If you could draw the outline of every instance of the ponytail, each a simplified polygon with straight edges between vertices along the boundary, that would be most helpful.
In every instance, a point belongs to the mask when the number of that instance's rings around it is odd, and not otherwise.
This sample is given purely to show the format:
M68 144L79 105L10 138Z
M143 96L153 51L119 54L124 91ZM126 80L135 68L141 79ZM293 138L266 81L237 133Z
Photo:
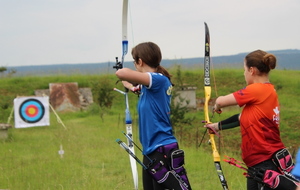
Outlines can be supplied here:
M159 73L163 74L165 76L169 79L173 86L174 86L174 85L171 80L172 75L163 67L160 65L156 67L156 72Z

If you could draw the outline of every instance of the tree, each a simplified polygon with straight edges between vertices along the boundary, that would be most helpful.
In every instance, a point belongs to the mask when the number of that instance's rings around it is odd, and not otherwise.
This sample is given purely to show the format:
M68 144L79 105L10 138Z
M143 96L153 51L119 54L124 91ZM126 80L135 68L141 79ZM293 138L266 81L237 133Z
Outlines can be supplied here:
M2 66L0 68L0 73L5 73L3 72L7 71L7 68Z
M113 90L112 91L113 87L111 82L110 82L108 77L103 77L101 80L93 82L92 85L92 90L94 98L94 102L95 102L99 105L101 109L100 112L100 116L102 120L104 115L107 111L107 109L110 109L112 105L114 97Z
M177 68L175 81L177 85L173 88L171 106L171 121L173 128L174 133L176 132L175 128L179 128L180 133L179 135L181 140L184 130L187 126L191 126L193 121L195 118L194 117L190 118L186 117L186 113L187 113L191 110L188 108L189 102L189 101L184 99L184 98L179 97L179 102L176 102L174 101L177 96L179 96L177 92L176 94L176 90L181 90L183 87L183 81L181 73L181 68L179 65Z

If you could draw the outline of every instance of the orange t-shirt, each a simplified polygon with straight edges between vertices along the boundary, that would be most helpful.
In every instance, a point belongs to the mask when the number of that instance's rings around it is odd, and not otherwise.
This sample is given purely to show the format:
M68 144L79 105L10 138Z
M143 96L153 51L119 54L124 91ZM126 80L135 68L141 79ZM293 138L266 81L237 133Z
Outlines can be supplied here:
M254 83L240 90L233 93L234 96L237 102L240 107L244 106L240 119L240 123L242 138L242 142L241 146L242 152L242 158L247 166L253 166L263 161L270 159L275 152L279 150L284 148L284 144L282 142L280 138L279 125L279 104L277 94L274 87L271 83Z

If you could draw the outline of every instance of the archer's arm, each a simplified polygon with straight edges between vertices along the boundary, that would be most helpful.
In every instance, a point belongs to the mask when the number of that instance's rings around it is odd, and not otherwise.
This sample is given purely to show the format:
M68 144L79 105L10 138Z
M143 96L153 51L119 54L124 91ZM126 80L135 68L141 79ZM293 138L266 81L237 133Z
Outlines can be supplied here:
M216 131L228 129L233 128L240 126L240 123L239 118L240 114L236 114L226 119L216 123L211 123L204 126L205 127L209 128L213 128Z
M232 93L224 96L220 96L216 99L215 103L214 110L219 110L224 107L235 105L237 105L237 102L233 94Z
M118 70L117 69L116 73L115 73L118 78L123 81L127 81L132 84L142 84L146 86L149 86L150 82L150 77L148 73L144 72L144 73L127 68L123 68Z

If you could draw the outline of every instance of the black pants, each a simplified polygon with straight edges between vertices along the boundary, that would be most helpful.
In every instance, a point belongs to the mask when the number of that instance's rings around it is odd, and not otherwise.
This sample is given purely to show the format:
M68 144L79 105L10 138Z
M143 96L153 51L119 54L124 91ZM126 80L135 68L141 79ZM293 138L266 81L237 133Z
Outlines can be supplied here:
M259 183L256 181L252 179L247 178L247 190L271 190L273 189L266 186L264 186L260 183ZM262 168L270 170L272 170L276 171L280 173L280 172L277 167L272 160L268 160L264 161L252 167L257 168Z
M143 181L143 190L164 190L164 188L159 185L159 183L155 181L152 177L147 171L143 169L142 177ZM146 166L149 162L149 159L145 156L143 158L143 162ZM151 153L151 157L155 156L155 154L160 154L160 153L155 151L154 153Z
M178 190L187 189L191 189L186 173L184 166L184 153L181 149L180 151L177 143L172 143L158 148L153 152L148 155L143 157L143 161L144 165L149 166L149 171L143 169L143 184L144 190L158 190L173 189ZM160 180L159 184L156 180Z

